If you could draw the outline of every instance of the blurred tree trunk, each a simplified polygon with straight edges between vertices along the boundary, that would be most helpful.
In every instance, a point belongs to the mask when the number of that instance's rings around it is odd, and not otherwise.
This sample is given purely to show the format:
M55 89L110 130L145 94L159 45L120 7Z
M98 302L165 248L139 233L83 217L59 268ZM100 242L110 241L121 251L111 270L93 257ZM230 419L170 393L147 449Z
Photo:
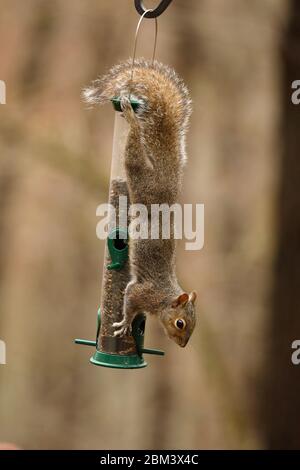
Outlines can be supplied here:
M270 342L265 370L264 383L265 382L262 415L262 425L264 430L267 447L273 449L284 448L291 449L300 447L300 430L299 426L300 406L300 368L291 363L291 343L300 337L300 300L299 296L300 262L299 242L300 238L300 194L299 190L300 162L299 158L300 138L300 108L291 103L291 85L294 80L300 78L300 0L291 0L288 25L283 38L282 59L283 72L282 83L282 110L281 127L283 144L279 172L280 176L277 215L278 231L278 244L274 270L274 280L272 296L272 313L270 329Z
M7 215L6 213L10 205L10 200L12 195L15 188L16 178L14 165L7 159L3 159L1 163L0 172L0 211L1 215L0 224L0 284L3 279L5 268L6 263L8 254L6 248L6 242L8 234L7 225Z

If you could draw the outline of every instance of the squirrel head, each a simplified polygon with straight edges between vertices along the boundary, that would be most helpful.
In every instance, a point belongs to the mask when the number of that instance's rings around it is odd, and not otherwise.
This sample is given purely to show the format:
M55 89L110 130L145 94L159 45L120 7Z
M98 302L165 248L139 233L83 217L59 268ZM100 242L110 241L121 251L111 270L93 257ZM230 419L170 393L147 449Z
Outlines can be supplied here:
M196 322L195 303L197 295L194 290L190 295L185 292L181 294L166 307L162 311L160 318L167 336L174 341L181 347L185 347L195 327Z

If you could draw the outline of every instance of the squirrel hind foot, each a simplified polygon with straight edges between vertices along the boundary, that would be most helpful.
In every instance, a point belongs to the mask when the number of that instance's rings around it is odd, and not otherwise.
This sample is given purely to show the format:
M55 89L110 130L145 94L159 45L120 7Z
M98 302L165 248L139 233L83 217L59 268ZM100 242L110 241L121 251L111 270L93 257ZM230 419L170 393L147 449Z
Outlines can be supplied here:
M129 95L122 95L120 101L122 111L123 115L127 121L130 125L133 125L137 123L137 117L132 107L130 102Z

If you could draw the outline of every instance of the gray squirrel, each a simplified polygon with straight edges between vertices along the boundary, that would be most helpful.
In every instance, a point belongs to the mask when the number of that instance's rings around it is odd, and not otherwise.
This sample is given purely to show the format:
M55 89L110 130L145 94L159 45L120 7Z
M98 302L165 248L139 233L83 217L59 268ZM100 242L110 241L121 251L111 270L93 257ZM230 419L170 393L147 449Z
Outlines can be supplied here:
M151 63L143 59L138 59L134 64L129 60L113 67L105 76L95 81L84 92L85 101L92 104L101 104L115 97L120 97L123 116L129 124L129 131L125 151L125 165L129 195L131 204L144 204L151 214L151 204L177 204L181 187L184 163L186 159L185 150L185 136L191 111L191 102L187 88L172 68L155 61ZM121 322L113 324L116 335L123 335L131 331L132 321L138 313L155 315L160 321L168 337L182 347L186 345L195 327L196 319L195 306L196 292L186 293L179 285L175 271L175 258L174 221L171 217L171 239L131 239L129 254L130 258L131 280L126 288L124 298L123 318ZM131 97L139 101L140 105L134 113L130 101ZM151 229L151 221L149 216L149 233Z

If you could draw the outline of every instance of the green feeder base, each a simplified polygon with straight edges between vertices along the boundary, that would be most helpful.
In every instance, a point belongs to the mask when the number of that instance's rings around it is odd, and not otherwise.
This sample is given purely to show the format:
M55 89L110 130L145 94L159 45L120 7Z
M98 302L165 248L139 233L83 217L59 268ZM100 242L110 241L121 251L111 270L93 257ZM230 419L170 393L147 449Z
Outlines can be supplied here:
M133 336L136 342L137 350L138 353L129 355L107 353L96 349L94 355L90 358L90 362L95 365L112 368L125 369L137 369L147 367L147 362L144 361L143 354L158 355L163 356L164 352L157 349L143 348L145 322L145 318L143 314L139 314L133 322ZM75 339L75 344L97 347L97 340ZM101 324L101 313L99 307L97 315L97 333L96 338L98 338Z
M126 369L132 369L143 368L147 366L147 364L144 360L143 357L136 354L132 355L119 355L106 353L96 350L95 354L91 357L90 361L93 365L102 366L111 368Z

